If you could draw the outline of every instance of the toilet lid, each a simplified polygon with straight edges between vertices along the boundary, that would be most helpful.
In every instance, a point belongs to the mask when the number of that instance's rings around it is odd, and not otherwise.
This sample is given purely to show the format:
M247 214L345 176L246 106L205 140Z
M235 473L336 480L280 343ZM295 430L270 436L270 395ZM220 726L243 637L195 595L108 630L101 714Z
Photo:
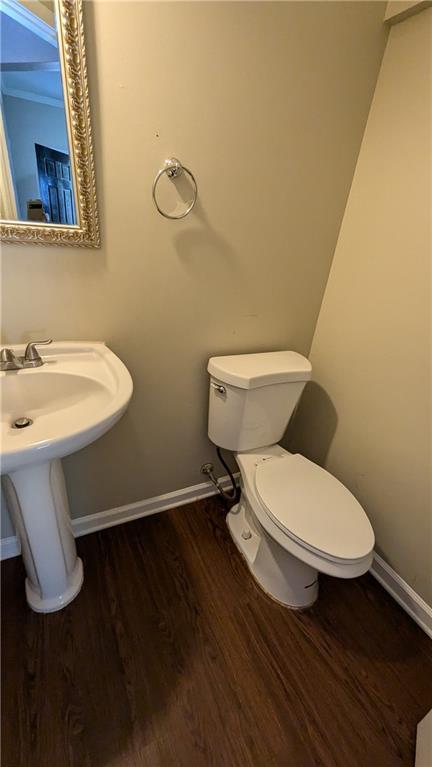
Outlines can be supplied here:
M373 548L375 540L371 525L362 507L346 487L326 471L299 454L288 455L264 461L258 465L255 477L256 488L260 499L272 520L291 537L298 539L308 547L334 558L351 560L365 557Z

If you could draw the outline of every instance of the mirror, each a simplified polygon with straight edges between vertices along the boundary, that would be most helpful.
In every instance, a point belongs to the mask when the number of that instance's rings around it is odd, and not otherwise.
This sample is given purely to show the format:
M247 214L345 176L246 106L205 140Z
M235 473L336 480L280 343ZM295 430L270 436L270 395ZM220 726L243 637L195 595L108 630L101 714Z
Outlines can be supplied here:
M0 166L0 199L1 239L8 242L26 242L64 244L96 247L100 244L98 226L83 26L82 0L0 0Z

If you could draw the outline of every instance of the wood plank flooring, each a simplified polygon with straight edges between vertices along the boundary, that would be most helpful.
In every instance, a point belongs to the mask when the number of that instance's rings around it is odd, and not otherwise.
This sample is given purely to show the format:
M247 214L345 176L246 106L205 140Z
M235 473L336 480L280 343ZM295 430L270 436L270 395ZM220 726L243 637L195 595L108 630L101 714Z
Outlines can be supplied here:
M414 767L415 725L432 706L432 643L369 575L352 582L322 578L320 600L308 613L291 612L271 601L256 587L227 532L221 502L215 498L81 538L76 542L85 567L85 582L80 596L64 610L44 617L31 612L25 605L21 559L3 562L2 767L369 767Z

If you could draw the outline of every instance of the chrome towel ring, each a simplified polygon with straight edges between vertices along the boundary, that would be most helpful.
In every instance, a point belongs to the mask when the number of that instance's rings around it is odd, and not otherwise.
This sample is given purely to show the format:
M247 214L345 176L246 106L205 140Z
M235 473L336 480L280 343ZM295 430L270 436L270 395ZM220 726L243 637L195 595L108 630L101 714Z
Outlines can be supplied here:
M196 202L198 191L196 179L191 171L180 163L179 159L171 158L165 161L164 167L159 170L153 182L152 193L153 200L158 211L161 215L169 219L177 220L186 217L192 210ZM168 177L173 180L180 177L184 171L189 175L192 182L194 191L193 194L193 198L184 212L179 215L175 215L169 214L162 210L157 200L156 193L156 189L158 182L162 175L166 173Z

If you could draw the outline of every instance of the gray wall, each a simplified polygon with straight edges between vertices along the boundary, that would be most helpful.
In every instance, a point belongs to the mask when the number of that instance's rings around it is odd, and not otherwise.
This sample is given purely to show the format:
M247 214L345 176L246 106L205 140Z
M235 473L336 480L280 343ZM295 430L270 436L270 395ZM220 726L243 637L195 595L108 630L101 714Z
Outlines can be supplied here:
M371 518L376 536L378 553L432 606L431 400L431 330L430 319L431 297L431 209L430 160L432 153L430 74L432 27L432 9L397 24L391 30L311 350L315 382L308 387L295 420L293 446L327 467L355 493Z
M3 250L3 341L11 343L48 335L58 339L105 340L129 367L136 387L131 405L124 419L100 441L64 461L73 517L78 517L201 482L200 465L215 456L206 434L208 384L206 364L209 355L289 348L308 354L386 40L383 19L385 2L201 3L96 2L84 4L102 229L102 250L6 246ZM195 171L199 185L199 203L193 215L180 222L167 221L156 213L151 200L151 182L157 170L172 153Z

